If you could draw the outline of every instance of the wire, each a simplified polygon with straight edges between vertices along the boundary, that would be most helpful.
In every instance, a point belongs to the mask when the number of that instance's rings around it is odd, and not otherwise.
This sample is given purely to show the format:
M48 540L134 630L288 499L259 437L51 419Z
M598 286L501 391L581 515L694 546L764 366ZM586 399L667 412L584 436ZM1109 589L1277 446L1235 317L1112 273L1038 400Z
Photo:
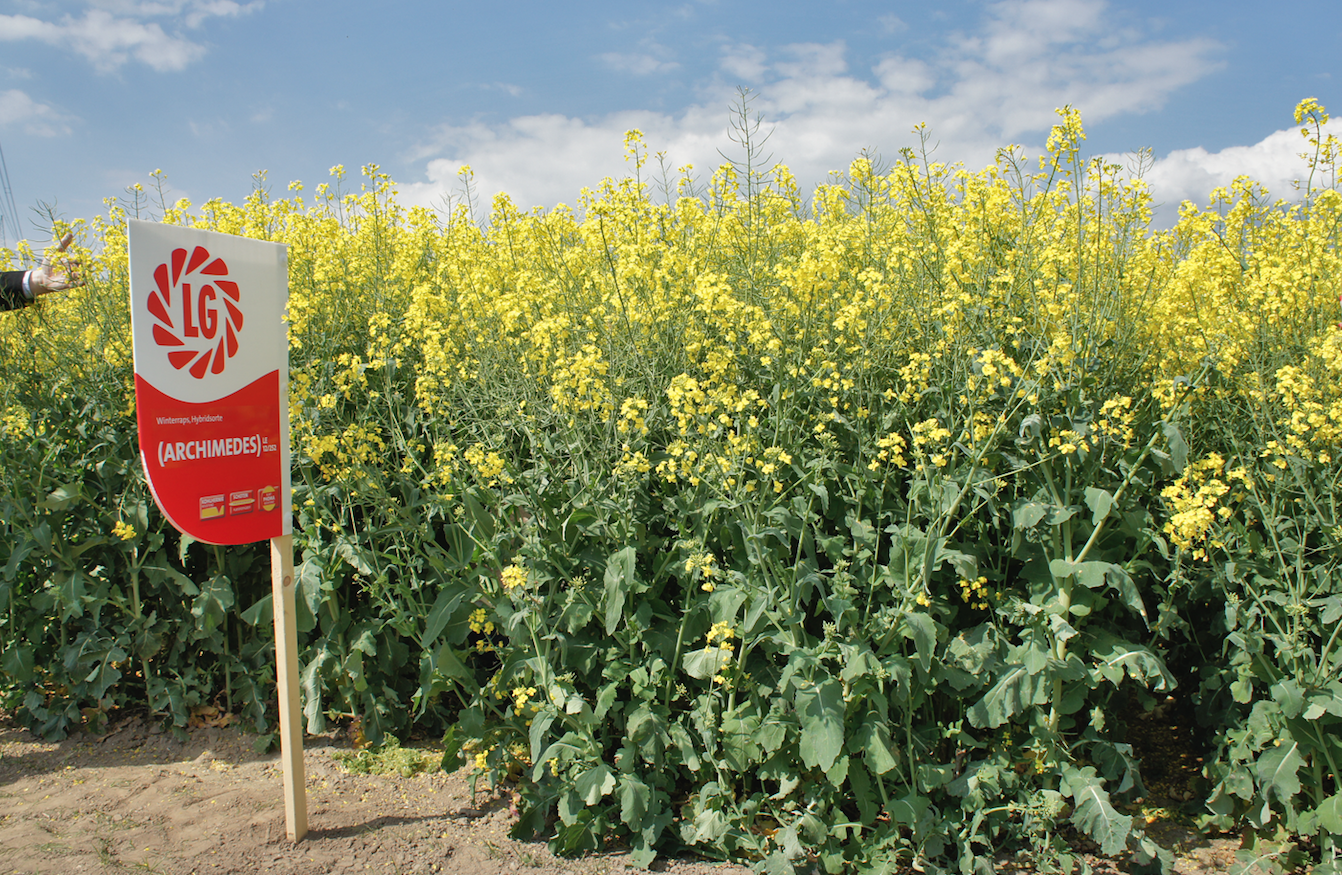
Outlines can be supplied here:
M9 243L5 228L7 223L13 233L15 245L23 237L19 225L16 208L6 164L4 158L2 145L0 147L0 247L8 247Z

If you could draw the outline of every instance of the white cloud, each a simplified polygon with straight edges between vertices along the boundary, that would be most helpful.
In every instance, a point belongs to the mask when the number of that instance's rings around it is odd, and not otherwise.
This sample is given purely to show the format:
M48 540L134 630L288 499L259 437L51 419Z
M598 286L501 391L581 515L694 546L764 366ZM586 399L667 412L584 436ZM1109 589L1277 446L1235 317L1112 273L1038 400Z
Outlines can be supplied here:
M746 83L753 83L762 79L768 71L767 58L763 51L751 45L736 45L731 47L724 53L720 64L722 71Z
M518 118L496 125L443 126L433 140L412 151L413 160L427 160L427 181L401 188L415 202L428 203L457 187L456 167L470 163L483 197L505 189L522 207L572 201L581 186L592 186L604 175L623 175L621 136L630 127L642 128L652 151L666 151L673 166L692 162L705 177L721 160L717 152L737 153L727 134L734 84L749 84L771 137L767 151L789 165L805 189L825 180L831 171L845 169L861 149L873 147L888 156L917 141L910 129L926 121L938 148L936 160L963 161L974 170L991 162L998 148L1020 140L1038 152L1062 105L1076 106L1088 123L1160 108L1176 90L1218 69L1221 46L1210 39L1156 40L1123 24L1103 0L1003 0L990 5L977 30L952 33L933 54L917 58L894 52L878 60L870 70L851 70L844 43L800 44L769 50L743 43L724 47L716 72L696 103L677 113L625 113L585 119L549 115Z
M1295 201L1299 196L1297 183L1304 184L1311 169L1302 154L1313 149L1301 135L1299 127L1274 132L1255 144L1247 146L1232 146L1213 153L1199 147L1174 151L1156 160L1143 176L1159 205L1156 220L1157 226L1170 226L1176 221L1178 206L1185 200L1206 207L1211 190L1218 187L1229 187L1238 176L1248 176L1265 188L1273 200ZM1325 133L1342 139L1342 120L1334 120L1323 129Z
M0 15L0 41L35 40L83 56L99 73L109 73L134 59L160 72L180 70L205 53L205 47L177 33L170 33L154 18L168 18L170 26L179 22L189 29L198 29L205 20L215 17L234 17L263 8L260 2L240 4L231 0L165 0L161 2L131 2L127 0L97 0L79 16L65 14L56 22L24 15Z
M30 135L48 137L68 134L70 130L66 116L51 106L37 102L22 91L12 89L0 92L0 126L21 125L24 132Z
M881 27L882 31L887 34L893 34L900 33L907 30L908 26L904 21L897 16L892 14L886 14L878 17L877 22Z

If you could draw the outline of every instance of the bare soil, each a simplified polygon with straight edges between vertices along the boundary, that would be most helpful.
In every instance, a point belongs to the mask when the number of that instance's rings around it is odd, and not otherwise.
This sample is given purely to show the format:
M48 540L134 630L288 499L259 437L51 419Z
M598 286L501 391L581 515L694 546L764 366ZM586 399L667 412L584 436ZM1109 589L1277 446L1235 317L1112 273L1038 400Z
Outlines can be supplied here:
M516 816L512 792L481 787L473 794L468 771L362 775L348 773L336 756L351 749L343 736L309 737L304 743L310 834L298 844L288 842L285 829L281 766L277 755L255 755L251 737L230 727L197 726L182 741L150 721L132 717L114 723L105 737L76 736L59 743L44 742L0 716L0 874L140 872L170 875L231 875L245 873L378 873L384 875L519 873L594 875L623 872L630 865L626 854L614 853L567 859L553 857L542 842L515 841L507 836ZM1176 849L1180 875L1219 873L1229 869L1238 840L1203 838L1173 818L1150 825L1164 845ZM703 860L658 860L652 868L678 875L746 875L746 867ZM1129 872L1125 861L1086 855L1097 873Z

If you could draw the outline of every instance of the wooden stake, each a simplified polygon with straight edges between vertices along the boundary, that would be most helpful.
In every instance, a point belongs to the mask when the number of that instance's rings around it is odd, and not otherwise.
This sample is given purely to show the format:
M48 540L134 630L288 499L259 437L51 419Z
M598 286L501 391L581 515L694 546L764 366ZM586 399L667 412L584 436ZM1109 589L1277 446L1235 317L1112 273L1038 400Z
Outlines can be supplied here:
M295 605L292 534L271 539L273 611L276 645L276 660L281 750L281 758L283 762L286 823L288 837L291 842L301 841L308 832L303 751Z

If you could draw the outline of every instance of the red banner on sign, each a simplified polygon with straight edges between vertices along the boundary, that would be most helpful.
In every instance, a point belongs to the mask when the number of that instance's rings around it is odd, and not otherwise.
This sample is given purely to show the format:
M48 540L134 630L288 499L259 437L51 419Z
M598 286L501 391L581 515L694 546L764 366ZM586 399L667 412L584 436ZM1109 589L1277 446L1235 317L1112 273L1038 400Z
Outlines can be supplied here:
M279 412L273 402L278 392L279 373L273 372L236 393L209 403L193 403L171 398L136 376L136 388L140 438L144 466L158 505L176 528L203 541L220 544L236 544L268 539L282 533L276 498L284 478Z

